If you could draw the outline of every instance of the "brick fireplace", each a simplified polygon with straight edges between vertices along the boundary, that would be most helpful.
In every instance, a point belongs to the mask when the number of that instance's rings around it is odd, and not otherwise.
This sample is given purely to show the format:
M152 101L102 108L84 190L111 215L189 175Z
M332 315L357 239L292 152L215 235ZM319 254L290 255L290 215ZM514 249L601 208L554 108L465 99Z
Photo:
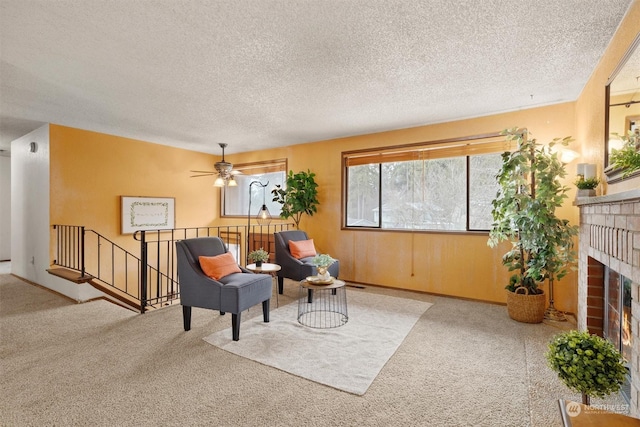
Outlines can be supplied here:
M630 373L630 381L624 389L629 398L631 416L640 417L640 189L625 192L596 197L577 198L576 204L580 209L578 300L578 328L620 342L621 349L629 363ZM619 310L614 309L618 303Z

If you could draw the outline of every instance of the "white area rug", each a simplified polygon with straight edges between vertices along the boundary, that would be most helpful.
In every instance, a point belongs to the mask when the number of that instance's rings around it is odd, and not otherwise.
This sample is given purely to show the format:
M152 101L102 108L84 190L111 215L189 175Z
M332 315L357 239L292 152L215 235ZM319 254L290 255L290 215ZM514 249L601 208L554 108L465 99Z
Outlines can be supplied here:
M345 326L329 329L315 329L300 325L297 321L297 301L270 312L270 323L263 323L261 314L241 324L239 341L233 342L230 328L203 338L206 342L230 352L301 377L358 395L364 394L380 371L402 342L420 317L432 305L425 302L355 291L347 290L349 320Z

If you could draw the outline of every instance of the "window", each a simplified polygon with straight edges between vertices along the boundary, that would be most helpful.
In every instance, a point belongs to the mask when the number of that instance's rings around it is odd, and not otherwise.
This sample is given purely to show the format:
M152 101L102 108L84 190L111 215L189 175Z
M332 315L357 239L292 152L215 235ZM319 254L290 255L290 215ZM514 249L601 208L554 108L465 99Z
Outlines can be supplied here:
M501 166L501 154L511 148L511 143L498 134L486 136L471 137L463 140L450 140L363 151L342 153L345 170L345 227L353 227L406 230L488 230L492 224L491 203L498 189L495 177Z
M492 207L491 201L495 198L499 187L495 177L500 169L502 164L502 153L492 153L494 154L477 155L468 157L469 165L469 201L468 205L469 211L469 230L489 230L493 221L491 213Z
M234 170L241 173L235 175L235 179L238 185L233 187L223 187L222 194L223 201L222 206L222 216L242 216L246 217L249 212L249 204L251 204L252 216L256 216L264 201L271 214L274 218L280 215L281 207L279 203L272 201L271 191L277 185L284 185L286 181L287 162L285 158L271 161L256 163L234 165ZM264 184L268 182L268 186L264 189L258 185L251 186L251 194L249 194L250 184L256 180Z

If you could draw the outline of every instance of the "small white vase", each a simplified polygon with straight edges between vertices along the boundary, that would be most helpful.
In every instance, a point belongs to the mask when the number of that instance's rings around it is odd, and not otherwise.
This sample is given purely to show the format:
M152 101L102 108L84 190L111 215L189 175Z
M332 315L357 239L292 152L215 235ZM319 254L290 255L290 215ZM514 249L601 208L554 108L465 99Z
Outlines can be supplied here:
M330 274L328 271L328 267L326 266L318 266L317 269L317 277L321 280L326 281L330 279Z

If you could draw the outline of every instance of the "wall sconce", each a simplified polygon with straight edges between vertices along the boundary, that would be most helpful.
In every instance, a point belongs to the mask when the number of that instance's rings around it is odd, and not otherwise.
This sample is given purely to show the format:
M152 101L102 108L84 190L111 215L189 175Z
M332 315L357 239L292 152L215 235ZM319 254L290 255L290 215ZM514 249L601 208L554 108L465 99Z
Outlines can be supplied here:
M571 163L571 162L579 157L579 153L573 150L566 148L561 148L560 150L559 148L560 161L565 164Z
M246 242L247 242L246 249L246 260L248 263L248 255L250 251L249 244L250 241L249 236L250 232L251 212L251 189L253 185L259 185L263 190L263 202L262 206L260 210L256 216L257 223L261 226L268 226L272 219L272 217L266 205L266 188L270 182L268 180L266 184L264 184L258 181L252 181L249 186L249 200L248 219Z
M35 142L31 142L30 141L29 150L32 153L36 153L38 149L38 144Z

